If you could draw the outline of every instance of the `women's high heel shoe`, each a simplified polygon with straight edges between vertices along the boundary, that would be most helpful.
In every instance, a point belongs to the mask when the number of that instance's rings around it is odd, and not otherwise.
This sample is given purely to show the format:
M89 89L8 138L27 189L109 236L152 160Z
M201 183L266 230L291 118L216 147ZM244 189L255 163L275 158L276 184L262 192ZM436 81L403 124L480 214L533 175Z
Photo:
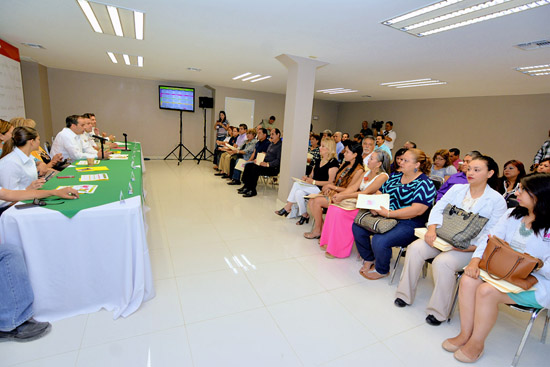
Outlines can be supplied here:
M303 225L305 223L309 223L309 217L300 216L300 218L298 222L296 222L296 225Z
M285 216L285 217L289 215L289 212L284 208L281 209L277 211L275 211L275 215L276 214L280 216Z

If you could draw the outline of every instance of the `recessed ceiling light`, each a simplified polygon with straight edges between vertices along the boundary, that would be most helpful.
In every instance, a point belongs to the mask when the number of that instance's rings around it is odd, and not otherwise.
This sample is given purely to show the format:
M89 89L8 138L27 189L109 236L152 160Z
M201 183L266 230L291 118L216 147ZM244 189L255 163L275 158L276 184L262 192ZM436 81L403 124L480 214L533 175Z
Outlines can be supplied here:
M252 73L248 72L237 76L231 79L236 80L237 80L243 77L247 76L251 74Z
M138 56L137 59L138 68L139 67L143 67L143 58L142 56Z
M134 38L138 40L143 40L144 36L144 18L145 14L141 11L106 4L83 0L77 0L88 21L95 32L119 36L119 37Z
M246 77L246 78L240 80L243 81L247 81L253 79L254 79L261 76L261 74L257 74L255 75Z
M271 76L263 76L263 77L249 81L252 83L267 79L273 77Z
M516 70L524 74L531 76L538 76L549 75L550 73L550 64L542 64L544 65L528 66L515 68L515 71Z
M330 88L332 89L327 89L319 90L315 91L318 92L328 94L336 94L351 93L358 92L358 90L355 90L347 88Z
M125 65L130 65L130 62L129 55L125 54L123 54L123 58L125 63L127 64Z
M28 47L34 48L37 49L45 49L45 47L41 46L43 45L32 43L21 43L24 45Z
M550 0L524 1L526 0L478 0L474 1L454 0L446 0L432 4L428 6L388 20L383 22L383 24L419 37L425 36L453 29L512 14L550 4ZM446 9L449 5L453 5L450 11Z
M112 62L116 64L118 63L118 61L115 56L113 52L107 52L108 55Z
M438 80L434 80L430 78L422 78L424 79L407 80L403 81L391 82L382 83L379 85L390 87L401 88L416 87L436 85L442 85L448 83L443 81Z

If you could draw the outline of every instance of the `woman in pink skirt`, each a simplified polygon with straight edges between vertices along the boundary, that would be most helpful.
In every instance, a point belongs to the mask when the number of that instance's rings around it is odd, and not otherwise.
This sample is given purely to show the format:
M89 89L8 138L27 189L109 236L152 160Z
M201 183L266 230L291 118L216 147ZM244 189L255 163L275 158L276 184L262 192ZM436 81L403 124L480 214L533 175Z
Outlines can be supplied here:
M351 228L354 220L359 210L355 208L358 194L375 194L389 177L387 173L390 167L390 159L388 154L383 151L375 151L370 155L367 166L366 172L363 179L355 185L349 187L344 191L335 195L332 203L329 207L325 218L320 241L321 248L326 251L325 257L329 258L344 258L349 256L353 246L354 238Z

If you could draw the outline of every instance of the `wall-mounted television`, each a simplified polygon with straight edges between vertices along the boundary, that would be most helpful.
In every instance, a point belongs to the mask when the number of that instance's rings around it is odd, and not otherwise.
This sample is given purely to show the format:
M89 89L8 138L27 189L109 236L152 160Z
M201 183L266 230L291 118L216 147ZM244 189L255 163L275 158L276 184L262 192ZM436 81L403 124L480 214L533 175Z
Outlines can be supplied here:
M164 109L181 111L194 112L195 108L195 88L168 86L159 86L159 108Z

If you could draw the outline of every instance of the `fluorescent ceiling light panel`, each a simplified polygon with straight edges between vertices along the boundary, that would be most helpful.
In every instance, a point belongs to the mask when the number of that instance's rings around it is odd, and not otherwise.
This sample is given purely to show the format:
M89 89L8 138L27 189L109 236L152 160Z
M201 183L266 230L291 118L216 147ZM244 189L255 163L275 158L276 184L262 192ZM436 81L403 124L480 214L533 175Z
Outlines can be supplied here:
M266 76L253 80L249 81L252 83L267 79L273 77L271 76Z
M404 81L391 82L383 83L379 84L382 85L388 85L395 84L408 83L415 82L428 81L432 79L426 78L423 79L420 79Z
M143 56L138 56L137 59L138 67L143 67Z
M108 55L113 63L117 64L118 62L118 61L115 56L113 52L107 52Z
M120 19L117 8L113 6L107 6L107 8L115 34L120 37L124 36Z
M401 88L412 87L416 87L432 85L438 85L447 84L447 82L445 82L438 80L434 80L430 78L422 78L424 79L419 79L404 81L394 82L382 83L379 85L390 87Z
M515 70L527 75L532 76L538 76L549 75L550 73L550 64L543 64L545 65L528 66L515 68Z
M515 69L519 71L524 70L536 69L550 67L550 64L544 64L546 65L541 65L533 66L521 67Z
M248 72L237 76L231 79L236 80L237 80L243 77L247 76L251 74L252 73Z
M328 94L334 94L351 93L358 92L358 90L355 90L347 88L330 88L332 89L327 89L319 90L315 91L318 92Z
M428 6L391 19L383 22L383 24L419 37L426 36L461 27L539 7L550 4L550 0L447 0L435 3Z
M240 80L242 81L246 81L257 78L257 77L261 77L261 74L255 74L257 75L250 76L246 78Z
M128 55L127 54L123 54L123 58L126 64L126 65L130 65L130 59Z
M134 11L134 18L135 34L135 38L138 40L143 40L144 36L144 13L138 11Z
M87 1L83 0L78 0L78 2L86 17L95 32L99 33L103 33L102 29L90 5Z
M426 84L408 85L402 85L394 87L397 89L400 88L420 87L427 86L439 85L443 85L448 83L446 82L433 82L435 83Z

